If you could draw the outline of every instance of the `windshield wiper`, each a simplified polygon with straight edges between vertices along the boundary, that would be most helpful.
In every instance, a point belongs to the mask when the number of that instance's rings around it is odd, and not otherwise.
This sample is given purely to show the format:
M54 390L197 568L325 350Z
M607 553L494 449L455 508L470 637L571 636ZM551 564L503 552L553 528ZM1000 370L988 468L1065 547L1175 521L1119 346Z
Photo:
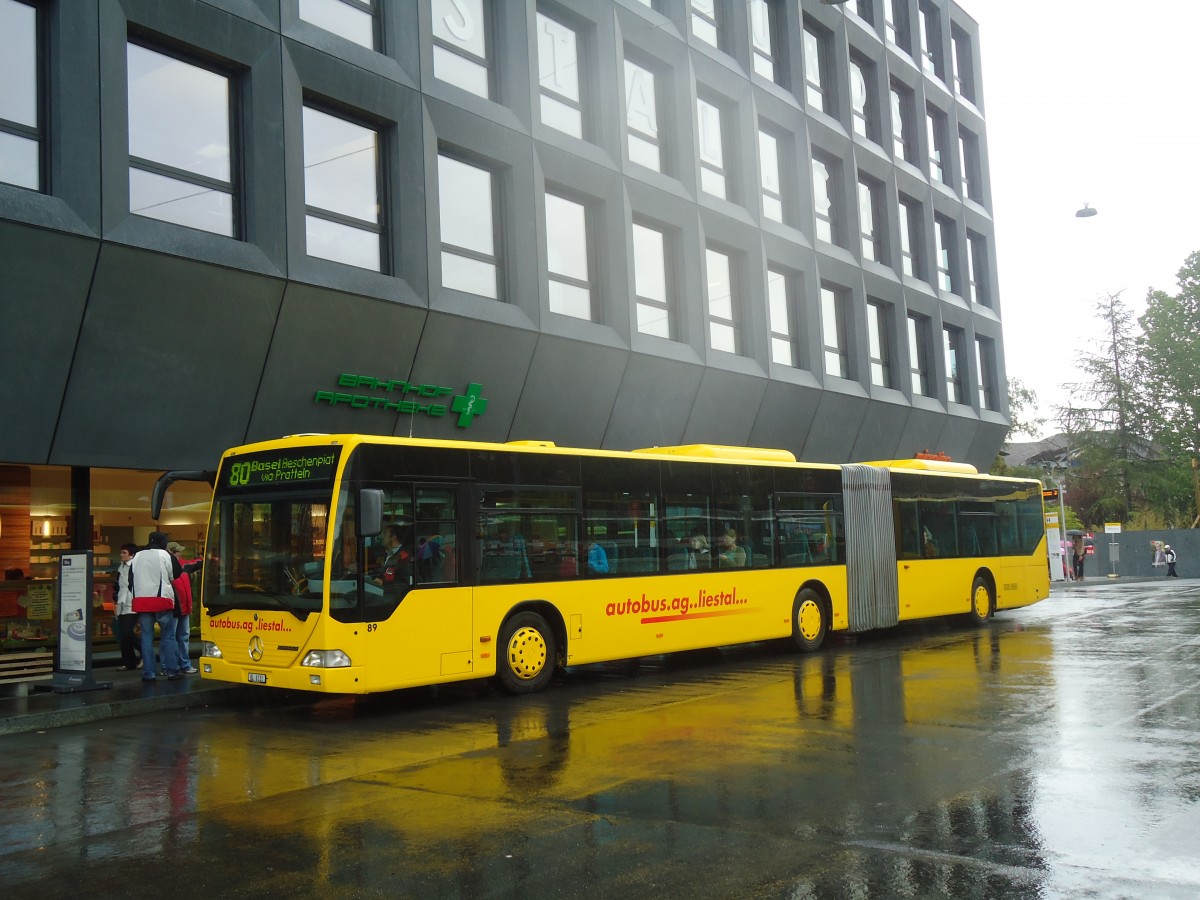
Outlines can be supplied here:
M301 621L306 621L307 617L316 610L303 608L292 604L286 599L289 595L256 591L220 594L217 599L205 604L209 615L215 615L234 610L272 609L271 604L290 613Z

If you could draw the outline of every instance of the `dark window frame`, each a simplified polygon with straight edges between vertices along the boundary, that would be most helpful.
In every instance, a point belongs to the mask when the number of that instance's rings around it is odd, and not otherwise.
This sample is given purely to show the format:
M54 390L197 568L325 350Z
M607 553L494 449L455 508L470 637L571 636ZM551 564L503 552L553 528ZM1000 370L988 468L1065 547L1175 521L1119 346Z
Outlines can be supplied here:
M6 185L45 194L51 189L48 168L47 126L48 84L49 80L45 71L48 53L46 14L43 5L25 0L13 0L21 5L30 8L34 15L34 74L36 81L34 86L35 122L32 126L12 120L0 118L0 132L16 137L33 141L37 146L36 154L37 164L37 187L33 188L11 182L2 182Z
M128 153L127 171L134 169L194 186L228 194L231 199L231 235L217 235L240 241L246 240L243 145L240 123L242 116L241 80L238 72L223 67L197 53L190 53L173 44L169 45L155 41L152 36L131 30L125 42L126 50L131 45L224 78L227 82L230 179L228 183L203 175ZM175 222L165 222L165 224L187 227L213 234L214 232ZM128 104L129 81L126 67L126 96ZM377 197L381 197L382 185L377 183ZM384 249L381 242L381 260ZM132 215L140 215L130 209ZM127 107L127 129L129 112ZM163 221L153 217L143 217Z

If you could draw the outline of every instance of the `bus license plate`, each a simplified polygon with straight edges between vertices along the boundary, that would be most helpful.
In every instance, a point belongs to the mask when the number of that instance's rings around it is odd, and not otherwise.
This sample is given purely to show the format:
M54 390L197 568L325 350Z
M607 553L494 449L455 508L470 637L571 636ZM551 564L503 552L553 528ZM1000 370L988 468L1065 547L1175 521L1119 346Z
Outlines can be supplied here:
M263 673L252 673L248 673L248 680L250 683L265 684L267 683L267 675Z

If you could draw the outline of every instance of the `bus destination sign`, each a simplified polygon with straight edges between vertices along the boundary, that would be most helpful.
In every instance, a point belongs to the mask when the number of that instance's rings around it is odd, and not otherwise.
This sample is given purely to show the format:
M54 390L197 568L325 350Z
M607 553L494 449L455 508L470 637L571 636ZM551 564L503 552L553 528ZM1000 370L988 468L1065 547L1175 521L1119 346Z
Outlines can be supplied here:
M222 486L228 489L240 489L297 485L332 484L340 454L341 447L310 447L259 452L228 459L223 472Z

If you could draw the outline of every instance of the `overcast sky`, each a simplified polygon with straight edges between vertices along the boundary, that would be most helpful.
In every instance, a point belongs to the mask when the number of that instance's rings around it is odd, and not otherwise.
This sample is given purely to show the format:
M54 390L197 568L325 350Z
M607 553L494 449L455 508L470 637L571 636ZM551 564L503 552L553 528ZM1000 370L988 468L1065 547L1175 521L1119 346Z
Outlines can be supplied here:
M962 8L979 23L983 90L996 235L998 273L1008 375L1035 391L1047 421L1043 434L1060 431L1050 409L1067 401L1063 385L1076 380L1078 351L1096 349L1103 330L1096 314L1096 298L1119 291L1137 316L1143 310L1148 289L1177 292L1176 274L1187 256L1200 246L1200 0L957 0ZM1092 218L1076 218L1074 213L1086 203L1100 211Z

